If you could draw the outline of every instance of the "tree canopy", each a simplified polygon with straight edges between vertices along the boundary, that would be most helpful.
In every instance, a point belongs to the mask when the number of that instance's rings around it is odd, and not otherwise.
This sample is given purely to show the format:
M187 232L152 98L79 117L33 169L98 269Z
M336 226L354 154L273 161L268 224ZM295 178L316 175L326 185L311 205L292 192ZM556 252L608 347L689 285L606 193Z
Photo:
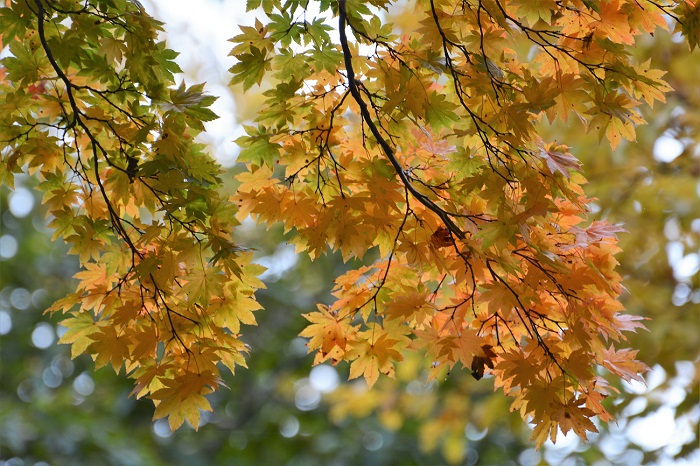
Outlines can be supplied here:
M604 399L618 392L619 379L641 381L647 367L627 341L645 319L623 310L618 238L624 227L597 217L595 198L585 191L587 168L598 163L594 154L583 165L572 149L580 140L552 137L551 129L563 124L584 129L615 150L636 139L644 108L662 107L671 88L661 71L632 52L647 37L665 29L682 35L692 51L698 43L700 7L691 1L565 1L559 2L422 0L400 5L411 15L409 28L383 21L393 1L247 1L258 18L233 38L232 85L247 92L264 83L264 103L239 140L241 169L232 192L224 186L226 174L195 138L215 116L203 84L175 83L176 55L159 37L162 27L137 1L8 1L0 11L0 42L9 49L0 69L0 132L3 184L13 187L16 173L35 175L55 233L80 260L77 289L48 309L65 315L62 342L71 344L72 357L89 353L98 368L107 365L135 380L132 396L153 399L156 419L167 417L171 428L200 424L201 411L212 410L207 396L222 385L221 370L246 366L246 326L254 325L261 308L254 293L264 287L250 246L233 240L237 226L248 217L271 227L280 222L290 243L313 260L337 250L350 267L336 277L331 299L302 314L308 323L301 332L316 363L348 364L349 379L364 378L370 388L384 378L408 377L440 382L465 372L478 380L488 375L526 422L534 423L532 439L538 446L572 430L583 439L598 430L592 419L613 420Z

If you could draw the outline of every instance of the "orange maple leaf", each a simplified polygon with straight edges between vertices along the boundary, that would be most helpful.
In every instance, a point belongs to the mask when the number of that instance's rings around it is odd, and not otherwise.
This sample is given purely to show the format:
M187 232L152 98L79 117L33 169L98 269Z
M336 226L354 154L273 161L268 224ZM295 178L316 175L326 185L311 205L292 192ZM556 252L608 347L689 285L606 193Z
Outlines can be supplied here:
M572 399L564 404L556 402L552 403L550 418L557 423L563 434L565 435L572 429L582 440L587 441L587 432L599 432L590 418L596 415L591 409L579 406L586 401L582 399Z
M637 350L628 349L616 350L612 344L607 350L604 350L601 356L601 364L607 369L627 381L636 380L643 383L644 380L641 374L649 370L647 365L634 359L639 351Z

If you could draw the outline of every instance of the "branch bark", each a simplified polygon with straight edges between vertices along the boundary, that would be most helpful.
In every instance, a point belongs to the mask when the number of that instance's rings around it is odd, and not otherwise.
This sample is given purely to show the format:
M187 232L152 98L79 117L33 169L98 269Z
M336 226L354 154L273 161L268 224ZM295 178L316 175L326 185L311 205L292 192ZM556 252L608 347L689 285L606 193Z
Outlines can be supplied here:
M432 211L441 219L448 230L460 239L465 239L465 234L446 211L433 202L430 198L419 192L412 183L405 171L396 157L396 151L383 136L372 119L369 109L360 92L357 83L352 62L352 55L349 45L346 30L348 23L346 7L346 0L339 0L339 27L340 41L344 58L349 89L352 96L360 108L361 117L386 156L391 163L402 182L411 195L428 209Z

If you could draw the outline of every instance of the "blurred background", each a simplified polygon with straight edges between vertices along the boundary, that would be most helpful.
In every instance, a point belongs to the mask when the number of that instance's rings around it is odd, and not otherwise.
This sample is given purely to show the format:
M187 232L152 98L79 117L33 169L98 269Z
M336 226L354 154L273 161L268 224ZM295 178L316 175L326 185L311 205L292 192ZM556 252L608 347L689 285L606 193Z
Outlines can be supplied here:
M570 434L536 452L529 440L530 430L516 413L508 413L509 401L485 378L477 382L468 374L454 374L438 384L426 385L417 359L397 370L397 381L383 379L369 392L364 382L347 382L347 367L312 366L302 339L297 336L307 322L300 316L320 302L330 302L331 279L352 266L333 253L312 263L288 246L280 228L265 229L247 221L238 229L237 243L258 249L258 261L270 269L263 276L269 288L258 295L265 310L255 314L260 325L244 329L244 339L252 348L247 369L225 379L227 386L210 397L214 412L204 414L197 433L188 424L173 434L164 420L152 423L153 402L129 398L132 382L106 368L95 372L90 357L70 358L70 348L56 343L63 331L60 315L45 316L42 310L72 289L77 263L62 243L53 241L31 177L18 177L16 191L0 187L0 462L3 466L88 465L398 465L425 464L508 465L579 465L699 464L698 423L700 416L699 374L700 298L700 92L700 52L690 53L682 37L659 31L654 37L643 37L633 52L639 60L668 71L667 79L675 91L664 104L642 108L649 125L638 128L636 143L623 142L614 154L578 124L542 126L543 137L573 146L572 153L584 163L589 195L596 198L593 217L624 223L629 233L621 235L620 268L627 291L622 298L629 312L648 317L648 331L630 335L631 346L640 349L639 358L652 367L645 384L619 384L620 395L608 401L618 423L599 425L600 432L586 445ZM267 83L246 93L228 87L228 70L233 64L227 39L238 33L237 24L253 24L256 13L244 13L243 0L161 1L142 1L148 12L166 23L166 41L181 54L178 60L187 83L207 82L208 92L221 97L213 108L222 118L207 125L205 138L214 157L231 172L228 189L233 189L237 148L232 141L241 134L240 123L254 119ZM390 13L398 29L407 32L416 24L399 6Z

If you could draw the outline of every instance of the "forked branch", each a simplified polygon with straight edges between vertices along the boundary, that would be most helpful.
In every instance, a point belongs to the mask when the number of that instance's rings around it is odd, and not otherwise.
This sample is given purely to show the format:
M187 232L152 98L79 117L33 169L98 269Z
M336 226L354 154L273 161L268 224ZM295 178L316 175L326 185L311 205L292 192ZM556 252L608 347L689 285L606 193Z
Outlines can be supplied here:
M368 107L360 92L352 63L352 55L349 45L346 30L348 23L346 8L346 0L339 0L339 28L340 40L344 58L349 89L351 94L359 107L362 118L385 155L391 163L403 184L413 197L439 217L449 231L460 239L465 239L465 234L462 230L454 221L448 212L441 208L425 195L419 192L411 182L408 175L396 157L396 151L386 140L373 120Z

